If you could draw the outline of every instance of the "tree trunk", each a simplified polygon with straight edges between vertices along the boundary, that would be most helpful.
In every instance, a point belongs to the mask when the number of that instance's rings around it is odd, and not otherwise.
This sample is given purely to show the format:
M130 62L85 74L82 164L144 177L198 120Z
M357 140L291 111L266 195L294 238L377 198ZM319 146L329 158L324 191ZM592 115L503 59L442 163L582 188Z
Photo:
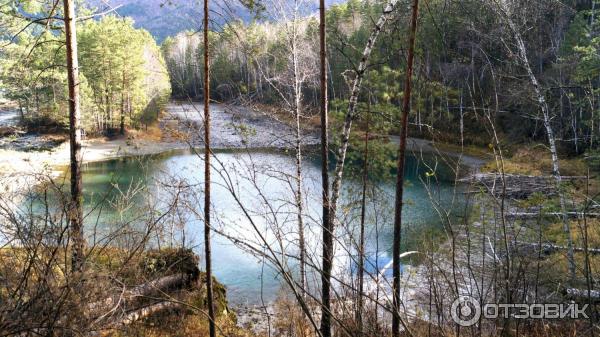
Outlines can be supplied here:
M127 112L129 116L130 120L130 122L134 128L137 128L138 126L137 122L133 122L134 120L132 115L131 100L129 89L128 87L127 92Z
M169 301L165 301L150 305L145 307L131 312L126 315L121 321L116 324L122 326L131 324L142 319L158 313L163 311L172 310L182 309L183 305L179 303Z
M386 22L390 19L398 0L391 0L384 9L382 14L373 28L371 34L363 51L362 58L357 70L356 76L353 82L351 94L349 101L348 109L345 116L343 129L341 137L341 143L338 152L333 185L332 185L331 208L331 218L335 219L336 210L340 192L346 155L352 124L355 117L358 98L360 91L363 78L367 69L368 61L375 43Z
M465 148L464 147L464 116L463 97L463 92L461 88L460 99L460 111L459 109L460 117L460 129L461 145L461 149Z
M563 229L567 237L568 245L569 249L567 255L571 279L575 281L576 271L573 248L573 241L570 229L566 208L566 202L564 194L561 190L562 180L555 138L551 123L551 118L549 108L536 76L533 73L530 65L528 59L525 45L523 41L520 33L512 20L508 11L504 4L500 3L499 5L506 19L515 40L518 50L521 62L526 71L533 88L543 116L543 123L546 131L551 154L553 173L559 197L560 206L562 215Z
M366 206L366 199L368 178L369 144L369 134L371 111L370 112L371 104L371 97L369 92L369 98L367 104L367 115L363 162L362 192L360 222L360 232L358 252L359 253L358 260L358 284L357 305L355 317L358 327L359 336L363 336L363 317L362 319L363 307L364 281L365 240L365 228Z
M398 152L397 174L396 185L394 222L393 247L393 298L392 331L392 337L400 337L400 261L402 221L404 175L405 152L408 128L408 117L410 110L410 101L415 44L418 14L418 0L413 0L412 13L409 41L406 78L405 80L403 100L400 141Z
M210 163L211 152L210 147L210 89L209 71L210 69L209 60L209 41L208 37L209 19L209 13L208 0L204 0L204 18L203 22L204 28L203 34L204 42L204 130L205 152L205 168L204 166L205 182L204 213L205 220L204 231L205 255L206 276L207 298L209 321L209 329L210 337L216 337L216 320L213 299L212 266L211 267L210 216L210 194L211 190Z
M294 31L292 46L292 53L294 72L294 84L295 106L296 132L296 200L299 240L300 285L302 294L304 295L306 291L306 275L305 270L306 260L304 227L303 216L302 170L302 137L300 124L301 110L302 91L299 75L296 40L296 32Z
M69 220L70 222L72 258L71 265L73 272L83 271L84 253L83 219L82 200L81 153L81 131L80 122L81 116L79 90L78 56L75 19L74 0L64 0L64 12L68 84L69 98L69 134L70 138L71 204L69 208Z
M123 135L125 134L125 99L124 95L125 87L125 72L123 72L122 81L123 87L122 85L121 92L121 100L120 121L120 134Z
M333 235L335 215L340 191L345 159L349 140L350 131L355 114L356 107L363 77L367 68L367 63L377 38L383 27L390 17L396 5L398 0L391 0L387 5L372 31L366 46L354 80L348 108L345 118L341 143L336 164L334 181L330 201L329 197L328 158L327 110L327 75L325 37L325 15L324 0L320 0L320 27L321 89L321 125L322 159L323 203L323 259L322 282L322 304L321 333L322 337L331 337L330 283L333 253Z
M39 96L37 88L36 87L34 93L36 108L36 116L40 117L40 107Z
M91 303L87 307L88 314L92 317L96 317L98 313L102 313L108 311L117 304L124 308L125 308L137 298L142 298L152 296L156 296L170 289L179 289L184 287L192 279L191 275L183 273L177 273L179 274L170 275L159 278L136 286L122 293L120 292L103 300Z
M20 122L23 123L24 121L24 111L22 103L22 102L19 98L18 102L19 106L20 120Z
M328 167L329 163L328 122L327 58L326 45L326 33L325 0L319 0L319 21L320 61L320 107L321 129L321 148L322 162L321 166L322 182L322 255L322 261L321 284L322 288L321 309L321 318L320 327L321 337L331 337L331 308L330 287L333 253L333 223L330 212L329 185Z

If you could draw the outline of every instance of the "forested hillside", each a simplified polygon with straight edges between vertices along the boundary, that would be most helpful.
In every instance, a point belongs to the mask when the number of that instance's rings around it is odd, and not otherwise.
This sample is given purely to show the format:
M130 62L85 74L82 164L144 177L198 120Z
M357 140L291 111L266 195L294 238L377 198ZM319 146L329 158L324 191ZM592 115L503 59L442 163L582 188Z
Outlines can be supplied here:
M504 141L521 142L544 139L545 133L530 80L511 30L496 9L483 2L427 2L422 14L417 41L417 63L414 76L415 94L412 100L411 125L424 137L464 139L464 144L488 145L492 140L486 130L486 117L492 116L498 132L505 134ZM597 100L600 59L597 52L599 40L596 33L600 27L594 11L584 0L572 7L562 3L541 2L523 3L513 11L515 29L521 34L533 75L539 80L550 108L553 112L552 121L560 147L568 153L579 154L598 145L599 125L595 121L599 108ZM279 94L268 81L280 81L291 68L285 27L291 24L284 19L292 16L267 10L265 15L274 21L259 23L230 23L212 37L215 45L211 88L215 96L223 100L245 96L254 101L269 104L281 101ZM353 0L332 7L327 11L330 86L329 90L335 114L343 115L351 89L352 70L358 67L362 51L383 4ZM393 129L399 117L406 53L403 37L407 34L407 11L399 11L375 45L359 100L360 109L364 110L370 95L373 110L381 111L381 126L388 125L383 132ZM197 97L201 96L202 60L202 48L199 38L189 31L165 40L163 47L175 97ZM313 70L318 61L317 37L318 21L315 17L298 17L302 46L297 51L301 67ZM318 95L316 75L313 71L301 85L308 107L316 107Z
M102 10L109 8L116 8L115 12L124 17L130 17L134 19L136 28L142 28L149 31L160 44L165 38L174 36L183 31L197 31L201 29L201 23L199 19L202 15L202 7L200 2L196 1L170 0L113 0L107 1L87 0L88 5ZM234 2L216 1L210 4L211 9L220 14L211 20L218 25L222 25L231 20L241 20L245 22L250 22L256 18L255 14L250 11L243 5L253 3L250 1ZM318 7L316 3L306 9L312 12L317 11ZM341 2L338 0L329 0L325 2L328 6Z
M107 16L97 21L89 20L80 26L78 45L81 57L81 91L84 120L83 128L90 133L104 133L119 130L123 135L125 127L138 127L156 120L159 113L170 97L170 86L163 58L158 47L148 32L134 28L132 19L120 19L113 16ZM60 42L60 32L45 32L41 34L27 32L19 35L19 40L3 49L0 78L3 84L4 97L17 102L21 118L33 126L38 125L46 128L49 123L65 129L69 118L66 113L67 81L65 70L61 65L63 57L60 52L64 48Z

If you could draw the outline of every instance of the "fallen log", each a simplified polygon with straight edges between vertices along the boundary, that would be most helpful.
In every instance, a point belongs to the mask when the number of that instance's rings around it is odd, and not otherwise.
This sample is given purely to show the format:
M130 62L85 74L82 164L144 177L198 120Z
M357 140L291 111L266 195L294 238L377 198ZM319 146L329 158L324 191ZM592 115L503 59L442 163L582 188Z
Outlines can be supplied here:
M115 326L123 326L131 324L142 319L161 312L169 310L178 310L183 308L182 304L170 301L165 301L150 305L134 311L130 312L123 317L120 321L116 322Z
M458 180L462 182L475 184L484 187L488 192L497 197L503 196L518 199L524 199L535 193L540 193L546 195L556 195L556 189L555 178L552 176L543 176L521 175L506 174L503 176L497 173L477 173L465 178ZM586 179L586 176L562 176L562 181L570 181Z
M159 291L178 287L182 286L187 283L190 279L189 275L182 273L177 273L179 274L170 275L136 286L128 292L128 297L131 298L141 296L147 296L155 291Z
M17 135L22 135L26 133L26 132L21 129L17 127L9 126L0 126L0 137L5 137Z
M588 291L587 289L567 288L565 292L566 297L575 301L588 302L590 301L594 303L600 303L600 291L594 290Z
M542 243L541 246L542 253L547 255L561 250L567 251L570 247L557 245L549 243ZM523 247L529 247L537 249L541 245L538 243L522 242L518 241L516 244ZM587 248L588 253L593 255L600 254L600 248ZM573 247L573 250L577 252L585 252L585 249L581 247Z
M88 305L88 313L92 318L110 310L117 305L125 307L133 302L135 302L136 298L152 296L171 289L182 288L191 281L191 277L189 275L182 273L175 274L163 277L135 286L131 289L113 295L103 300L92 303Z
M466 177L459 180L465 182L476 180L474 181L492 181L496 180L501 181L502 177L501 173L476 173ZM551 176L523 175L519 174L505 174L504 176L505 180L519 179L534 180L550 180L555 178ZM576 180L587 179L587 176L560 176L564 180Z
M563 214L559 212L515 212L511 213L507 213L505 218L512 219L535 219L541 216L544 217L562 217ZM571 212L567 212L567 218L583 218L584 216L588 218L596 218L600 217L600 213Z

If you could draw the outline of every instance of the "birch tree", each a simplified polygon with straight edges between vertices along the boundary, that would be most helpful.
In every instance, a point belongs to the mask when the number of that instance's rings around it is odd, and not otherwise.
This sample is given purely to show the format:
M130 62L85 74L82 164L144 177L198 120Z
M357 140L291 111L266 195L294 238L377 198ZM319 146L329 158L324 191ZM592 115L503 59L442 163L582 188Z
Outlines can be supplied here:
M345 114L339 149L337 151L337 158L332 188L331 205L331 215L334 219L335 217L342 184L343 174L346 156L348 148L352 123L357 118L357 113L356 109L359 95L361 91L363 78L366 74L373 48L378 38L386 23L391 19L396 6L399 0L390 0L387 4L378 20L372 29L371 33L363 51L361 60L356 69L354 78L351 86L352 90L349 98L347 110Z
M207 303L208 307L209 325L209 329L210 337L216 337L216 321L215 310L213 300L213 287L211 258L211 221L210 207L211 199L211 190L210 159L211 155L210 140L210 74L209 33L208 35L209 25L209 11L208 0L204 0L203 34L204 52L204 86L203 90L204 102L204 141L205 145L204 154L204 234L205 256Z
M70 0L64 0L64 13L66 48L67 72L68 78L69 100L69 124L71 189L71 202L69 214L72 244L72 268L74 272L79 272L83 270L84 256L83 215L82 197L81 154L81 109L79 93L79 87L80 83L77 45L76 24L74 1Z
M321 300L321 315L320 332L322 337L331 337L331 299L330 295L332 263L333 263L333 224L330 203L329 174L328 170L329 162L328 108L327 73L327 58L325 0L319 0L319 34L320 56L320 109L321 131L321 151L322 161L321 165L322 185L322 259L321 285L322 289Z
M294 119L294 130L295 166L296 170L294 178L295 182L294 201L297 213L298 247L300 288L303 293L306 289L306 250L304 208L303 177L302 169L303 161L303 132L301 124L306 116L306 109L303 94L308 84L312 85L316 76L314 69L316 55L310 51L310 41L305 37L309 23L302 17L302 13L307 11L307 3L301 0L297 0L292 3L281 1L272 1L268 3L267 12L283 31L282 43L283 47L271 52L265 52L268 56L258 55L258 59L267 59L271 58L285 60L282 69L269 71L268 66L256 61L262 76L277 94L282 104L283 110L290 114Z
M573 242L568 216L565 196L562 190L562 177L560 171L560 166L554 131L552 125L552 116L543 90L537 78L533 72L528 58L527 51L522 35L513 18L514 14L509 0L494 0L495 9L507 26L516 46L517 50L516 56L518 61L525 70L542 114L542 119L547 138L551 156L552 168L552 174L554 178L559 198L561 214L561 218L563 225L563 230L567 238L568 248L567 256L571 280L575 280L576 274L576 268L574 259Z
M403 195L404 187L404 167L408 126L408 116L410 112L410 102L414 55L418 15L418 0L413 1L408 47L408 51L407 68L404 89L402 113L400 142L398 152L398 159L395 201L394 226L393 251L392 255L393 261L393 302L392 325L392 336L396 337L400 336L400 301L401 291L400 287L401 269L400 261L401 253L402 223Z

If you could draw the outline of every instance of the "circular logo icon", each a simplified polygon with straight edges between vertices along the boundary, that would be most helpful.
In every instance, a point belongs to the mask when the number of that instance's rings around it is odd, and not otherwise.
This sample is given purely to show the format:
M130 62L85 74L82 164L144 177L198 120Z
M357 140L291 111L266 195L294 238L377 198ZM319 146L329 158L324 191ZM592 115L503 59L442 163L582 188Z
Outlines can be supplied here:
M461 296L452 303L451 310L451 315L454 322L462 326L468 327L473 325L480 319L481 313L481 307L479 302L474 298L470 296Z

